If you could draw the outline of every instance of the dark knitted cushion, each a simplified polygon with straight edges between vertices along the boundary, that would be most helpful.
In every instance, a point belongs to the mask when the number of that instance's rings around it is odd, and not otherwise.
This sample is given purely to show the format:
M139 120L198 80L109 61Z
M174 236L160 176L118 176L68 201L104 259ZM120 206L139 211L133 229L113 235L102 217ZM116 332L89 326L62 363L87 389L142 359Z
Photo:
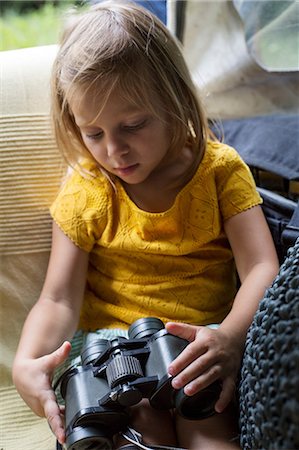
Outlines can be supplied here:
M293 247L288 251L288 255L271 287L267 291L254 318L248 333L241 374L240 391L240 413L241 445L243 449L275 449L279 450L286 449L290 450L299 449L299 237Z

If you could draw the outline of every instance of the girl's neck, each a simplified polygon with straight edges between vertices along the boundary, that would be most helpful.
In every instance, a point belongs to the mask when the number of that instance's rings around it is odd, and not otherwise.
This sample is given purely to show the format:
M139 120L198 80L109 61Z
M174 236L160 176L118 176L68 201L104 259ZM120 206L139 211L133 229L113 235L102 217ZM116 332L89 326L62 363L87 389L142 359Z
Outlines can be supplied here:
M195 154L186 146L184 150L172 164L162 167L150 175L144 182L134 185L127 184L122 182L123 186L131 200L142 210L154 213L164 212L172 207L178 194L194 176L201 161L202 155Z

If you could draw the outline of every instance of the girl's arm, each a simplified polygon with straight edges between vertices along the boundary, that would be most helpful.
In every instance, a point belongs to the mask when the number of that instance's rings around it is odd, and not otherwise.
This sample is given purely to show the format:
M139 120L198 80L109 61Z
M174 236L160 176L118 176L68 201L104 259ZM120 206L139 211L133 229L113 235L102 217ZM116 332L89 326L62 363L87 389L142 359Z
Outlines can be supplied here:
M248 210L229 219L225 224L225 231L230 243L233 252L236 265L241 284L234 301L231 311L222 323L220 328L228 334L232 334L232 336L240 342L240 346L244 345L248 329L251 323L260 301L263 297L266 289L270 286L279 269L278 259L272 237L263 213L261 207L257 206Z
M225 228L235 259L241 285L230 312L217 330L211 330L206 327L190 326L192 325L170 323L166 325L168 331L190 341L189 345L171 365L168 371L174 376L173 385L176 389L185 386L185 393L191 396L220 377L223 382L223 389L215 408L219 413L227 406L233 395L235 383L241 362L247 332L255 313L267 287L271 284L279 269L276 253L272 238L261 208L257 206L234 216L226 221Z
M266 290L271 284L279 269L279 264L275 248L271 234L260 206L257 206L248 210L229 219L225 224L225 230L233 252L241 285L234 300L232 308L230 312L221 324L219 329L226 337L228 341L236 345L236 349L240 355L239 364L236 371L237 376L242 359L248 329L252 322L253 317ZM235 379L228 377L225 381L220 398L216 405L216 409L222 411L229 402L233 393Z
M25 322L13 366L13 379L17 389L25 401L37 415L46 416L52 429L62 443L64 438L63 423L58 405L51 387L52 375L56 367L67 358L70 350L70 344L64 342L70 339L76 331L85 287L88 262L88 254L79 248L60 230L54 222L53 226L52 247L50 259L45 282L39 299L30 312Z

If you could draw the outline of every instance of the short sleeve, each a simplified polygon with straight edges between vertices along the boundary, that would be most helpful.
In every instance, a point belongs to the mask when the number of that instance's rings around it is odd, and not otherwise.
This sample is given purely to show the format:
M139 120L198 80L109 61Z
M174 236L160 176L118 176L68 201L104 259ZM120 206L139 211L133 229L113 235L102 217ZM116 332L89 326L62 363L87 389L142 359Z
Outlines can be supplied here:
M263 202L256 188L256 184L249 168L234 149L228 146L225 161L225 162L219 169L217 173L218 196L220 209L223 219L226 220L231 217Z
M107 193L105 189L105 182L89 177L85 178L83 175L74 172L72 176L65 182L56 199L50 208L50 212L54 220L66 235L79 247L88 252L90 252L103 233L107 222Z

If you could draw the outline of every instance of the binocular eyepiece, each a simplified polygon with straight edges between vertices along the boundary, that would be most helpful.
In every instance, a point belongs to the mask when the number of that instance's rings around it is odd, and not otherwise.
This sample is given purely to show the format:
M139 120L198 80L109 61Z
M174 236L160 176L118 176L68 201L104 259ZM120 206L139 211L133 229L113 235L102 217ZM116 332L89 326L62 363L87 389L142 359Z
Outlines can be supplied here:
M171 384L172 378L168 373L168 368L171 362L179 355L189 342L167 332L162 321L156 318L143 318L134 322L129 329L128 338L120 337L110 340L99 339L85 345L81 355L82 364L65 372L61 378L60 387L61 394L65 401L66 449L71 450L113 449L112 441L113 435L125 429L129 424L130 418L129 407L140 402L142 398L148 398L151 405L157 409L166 409L175 408L180 415L188 419L202 419L214 414L214 406L220 394L221 388L220 382L216 381L205 389L192 396L185 396L183 389L175 390Z

